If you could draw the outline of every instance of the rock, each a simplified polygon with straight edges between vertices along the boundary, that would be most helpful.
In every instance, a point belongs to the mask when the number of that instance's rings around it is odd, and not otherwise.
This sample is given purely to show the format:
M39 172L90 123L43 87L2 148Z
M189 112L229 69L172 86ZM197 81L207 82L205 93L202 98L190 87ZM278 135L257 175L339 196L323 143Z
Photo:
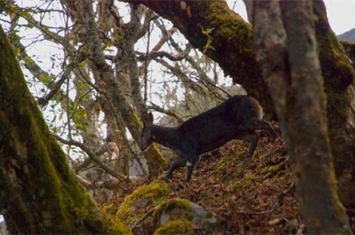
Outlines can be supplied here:
M190 201L184 199L174 198L170 200L162 203L154 213L154 220L155 234L193 234L192 230L193 231L198 231L201 233L210 231L218 226L219 223L212 213L207 211L200 206Z

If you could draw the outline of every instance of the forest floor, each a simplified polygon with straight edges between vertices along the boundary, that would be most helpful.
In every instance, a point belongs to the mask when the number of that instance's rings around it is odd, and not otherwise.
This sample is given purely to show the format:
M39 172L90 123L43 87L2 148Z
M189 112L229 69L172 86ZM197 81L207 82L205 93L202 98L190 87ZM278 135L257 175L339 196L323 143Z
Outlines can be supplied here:
M202 156L193 174L191 182L185 183L186 168L182 168L174 172L173 179L169 183L172 190L167 197L172 198L176 197L190 200L213 213L220 223L217 231L209 231L213 234L307 234L306 230L302 222L299 207L299 200L292 185L293 179L290 169L290 162L284 142L279 138L272 141L262 132L257 149L251 158L244 158L248 146L241 141L232 141L220 149L219 153L209 154ZM119 205L127 195L141 185L134 184L126 187L125 193L118 194L114 204ZM355 218L351 219L355 225Z

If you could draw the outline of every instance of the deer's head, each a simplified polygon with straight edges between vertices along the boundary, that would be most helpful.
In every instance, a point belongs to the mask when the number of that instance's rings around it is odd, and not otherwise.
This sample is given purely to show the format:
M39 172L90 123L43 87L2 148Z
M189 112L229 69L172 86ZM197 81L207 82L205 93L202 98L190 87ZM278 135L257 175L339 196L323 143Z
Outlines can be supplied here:
M143 128L143 129L141 133L141 140L140 147L141 151L143 151L147 149L152 143L153 142L152 137L152 132L153 118L154 120L152 113L145 112L142 114Z

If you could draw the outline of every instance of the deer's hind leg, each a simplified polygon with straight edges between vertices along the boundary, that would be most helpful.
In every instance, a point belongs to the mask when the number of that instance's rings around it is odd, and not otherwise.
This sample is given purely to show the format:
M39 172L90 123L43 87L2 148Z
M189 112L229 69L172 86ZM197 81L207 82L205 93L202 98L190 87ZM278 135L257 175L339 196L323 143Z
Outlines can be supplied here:
M190 160L186 162L187 170L187 176L186 180L188 183L191 179L192 173L196 165L196 164L199 160L199 158L200 156L196 154L193 154L195 155L191 155L193 156L189 158Z
M246 155L246 158L251 157L253 154L256 148L258 143L259 137L258 133L254 131L243 131L239 133L236 139L240 139L245 141L249 143L250 145L248 151Z

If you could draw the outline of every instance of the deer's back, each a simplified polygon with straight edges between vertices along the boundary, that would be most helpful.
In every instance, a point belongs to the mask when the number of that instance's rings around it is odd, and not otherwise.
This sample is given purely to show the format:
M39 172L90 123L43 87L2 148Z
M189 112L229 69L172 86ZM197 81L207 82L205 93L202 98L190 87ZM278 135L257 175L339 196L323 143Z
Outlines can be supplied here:
M241 132L245 125L244 123L254 118L259 119L262 114L262 110L258 102L251 97L240 95L232 97L219 105L211 109L184 122L179 128L181 139L182 144L186 142L186 145L197 144L202 150L201 151L205 152L221 146L230 140L234 138Z

